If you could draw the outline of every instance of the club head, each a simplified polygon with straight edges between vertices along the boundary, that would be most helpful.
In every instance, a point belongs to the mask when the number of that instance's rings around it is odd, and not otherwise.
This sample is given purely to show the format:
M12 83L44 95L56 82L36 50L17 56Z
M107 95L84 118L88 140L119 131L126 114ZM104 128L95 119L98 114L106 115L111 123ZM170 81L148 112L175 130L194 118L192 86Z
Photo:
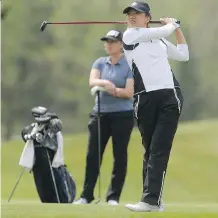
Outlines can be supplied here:
M44 31L44 30L46 27L48 23L47 21L43 21L40 27L40 31Z
M45 115L48 110L47 108L40 106L38 106L31 109L31 110L33 117L39 117L43 115Z

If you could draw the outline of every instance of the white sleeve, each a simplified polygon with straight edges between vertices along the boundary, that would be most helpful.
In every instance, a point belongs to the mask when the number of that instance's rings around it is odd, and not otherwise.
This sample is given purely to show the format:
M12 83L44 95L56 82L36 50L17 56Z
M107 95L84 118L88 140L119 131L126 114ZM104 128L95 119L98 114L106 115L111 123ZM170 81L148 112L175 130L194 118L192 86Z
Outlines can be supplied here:
M136 43L148 41L154 39L159 39L167 37L176 29L176 26L173 24L168 24L164 26L156 28L130 28L125 31L123 36L123 40L125 44L134 44Z
M166 45L167 47L168 58L169 58L179 61L188 61L189 59L189 52L188 45L186 44L178 44L177 47L165 39L162 39Z

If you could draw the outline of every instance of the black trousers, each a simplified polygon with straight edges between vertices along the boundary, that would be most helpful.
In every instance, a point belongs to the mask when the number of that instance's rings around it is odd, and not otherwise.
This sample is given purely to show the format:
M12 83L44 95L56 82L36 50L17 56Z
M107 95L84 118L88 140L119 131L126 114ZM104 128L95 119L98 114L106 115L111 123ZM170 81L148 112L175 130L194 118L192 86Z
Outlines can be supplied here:
M179 119L182 107L183 101L183 97L180 89L178 88L176 89L166 89L148 92L142 94L135 97L134 101L135 115L137 119L138 127L142 137L142 143L145 149L143 163L143 193L141 201L148 203L152 205L160 205L165 177L169 158L174 137L176 132Z
M100 117L101 125L101 161L107 143L110 137L112 137L113 151L114 162L112 174L111 183L109 187L107 192L106 201L111 200L115 200L119 201L121 193L124 183L126 175L127 169L127 149L133 127L134 121L133 111L127 111L123 112L118 112L101 114L101 119ZM85 177L83 191L80 197L86 198L90 202L95 199L93 194L99 172L98 163L99 165L98 142L97 113L91 113L90 120L88 125L89 133L88 149L87 151L86 164Z

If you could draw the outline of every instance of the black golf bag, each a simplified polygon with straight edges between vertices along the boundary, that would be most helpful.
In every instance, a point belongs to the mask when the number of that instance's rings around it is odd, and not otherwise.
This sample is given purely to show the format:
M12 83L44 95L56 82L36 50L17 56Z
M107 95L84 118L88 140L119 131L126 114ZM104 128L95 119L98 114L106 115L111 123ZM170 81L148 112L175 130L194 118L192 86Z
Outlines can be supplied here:
M33 175L37 191L40 198L41 202L46 203L73 203L76 193L76 186L74 180L68 170L65 164L57 167L53 167L52 164L59 145L58 144L60 140L59 137L63 140L61 133L62 125L60 120L56 114L48 112L46 108L37 107L32 109L32 113L34 117L36 122L28 126L23 129L21 134L24 141L27 142L27 140L32 140L34 149L34 163L31 171Z

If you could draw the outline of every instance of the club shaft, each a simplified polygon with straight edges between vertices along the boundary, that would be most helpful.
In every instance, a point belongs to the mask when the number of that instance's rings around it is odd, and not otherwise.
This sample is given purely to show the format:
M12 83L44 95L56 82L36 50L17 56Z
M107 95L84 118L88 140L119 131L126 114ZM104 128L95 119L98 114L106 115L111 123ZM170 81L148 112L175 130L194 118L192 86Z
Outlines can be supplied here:
M40 27L40 30L43 31L44 31L46 27L48 24L61 25L77 25L94 24L127 24L127 22L125 21L84 21L68 22L51 22L43 21ZM159 21L151 21L148 23L153 24L161 24L161 22ZM178 24L180 24L180 21L177 21Z
M60 199L59 196L56 182L53 170L50 159L50 156L47 149L46 148L47 158L48 156L48 161L49 165L52 178L54 187L57 200L58 203L60 203Z
M82 24L127 24L127 22L125 21L78 21L76 22L47 22L47 24L55 24L66 25L64 24L68 25L73 24L71 25ZM158 24L162 23L159 21L150 21L150 23Z
M23 168L18 178L12 191L8 199L8 201L9 203L12 197L19 182L25 171L25 168Z
M98 189L99 199L97 203L99 203L101 200L101 114L100 105L101 107L100 102L101 104L100 99L100 91L97 91L98 105L98 121L97 125L98 131L98 168L99 172Z

